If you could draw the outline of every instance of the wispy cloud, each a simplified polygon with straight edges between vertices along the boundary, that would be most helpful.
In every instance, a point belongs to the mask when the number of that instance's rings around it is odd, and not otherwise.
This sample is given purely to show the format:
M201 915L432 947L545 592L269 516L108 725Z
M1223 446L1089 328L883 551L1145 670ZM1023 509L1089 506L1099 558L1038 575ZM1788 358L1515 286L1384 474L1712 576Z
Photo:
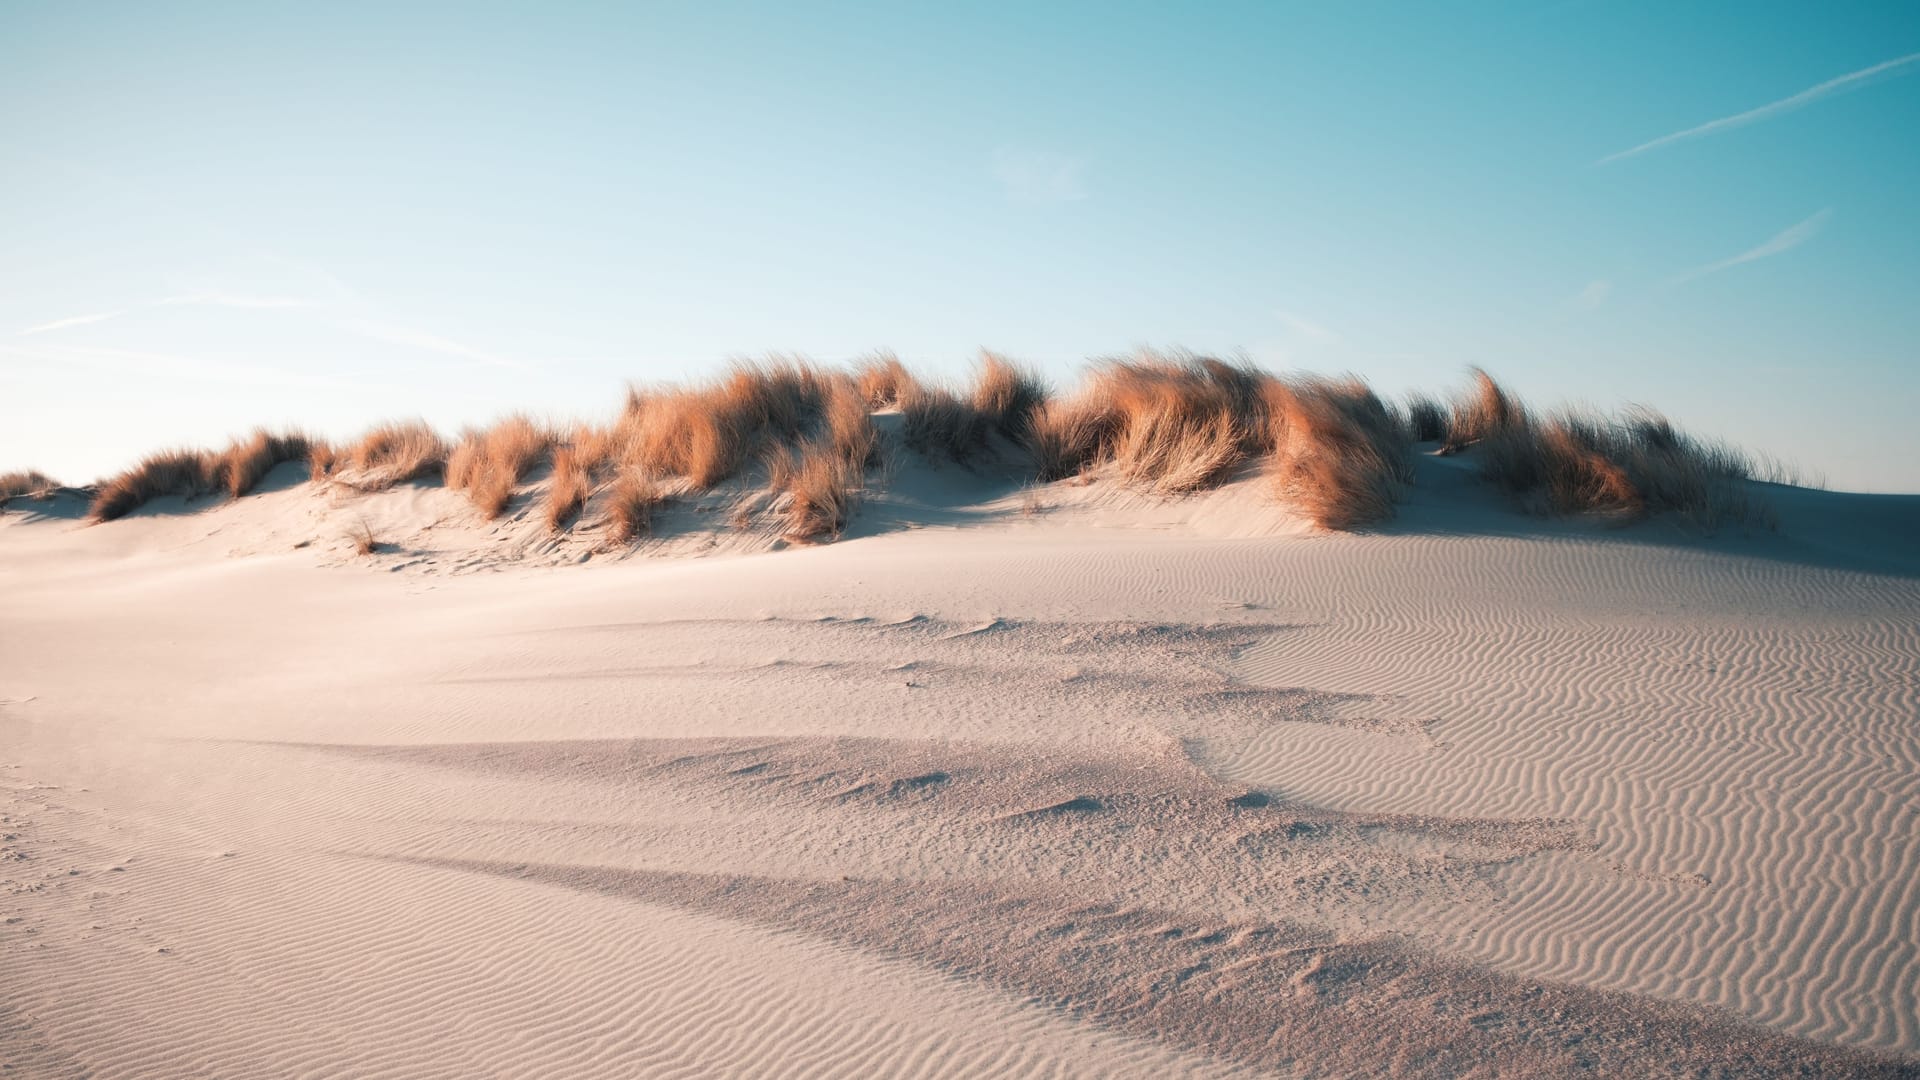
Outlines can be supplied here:
M1601 165L1636 156L1670 144L1702 137L1754 123L1802 108L1826 97L1860 88L1871 80L1896 73L1920 63L1920 53L1912 53L1828 80L1788 97L1739 113L1666 135L1599 159L1595 164Z
M245 309L302 309L322 306L318 301L289 296L241 294L217 291L201 291L167 297L155 302L155 306L203 306Z
M123 308L84 314L55 320L28 327L18 331L18 336L31 336L79 326L103 322L122 316L130 309Z
M993 172L1002 185L1009 199L1016 202L1038 204L1076 201L1087 197L1081 178L1084 163L1081 159L1053 152L1001 146L994 151L992 157Z
M1832 208L1825 208L1806 219L1782 230L1760 245L1732 257L1691 270L1673 279L1672 284L1687 282L1737 266L1781 254L1801 246L1820 232L1833 213Z
M1332 344L1342 341L1341 335L1330 328L1289 311L1278 311L1274 313L1293 335L1319 344Z
M362 321L348 324L349 329L373 340L409 347L436 354L501 367L523 368L527 365L445 337L408 327Z
M1605 304L1613 290L1612 282L1605 279L1597 279L1588 283L1573 299L1574 306L1582 310L1595 310Z

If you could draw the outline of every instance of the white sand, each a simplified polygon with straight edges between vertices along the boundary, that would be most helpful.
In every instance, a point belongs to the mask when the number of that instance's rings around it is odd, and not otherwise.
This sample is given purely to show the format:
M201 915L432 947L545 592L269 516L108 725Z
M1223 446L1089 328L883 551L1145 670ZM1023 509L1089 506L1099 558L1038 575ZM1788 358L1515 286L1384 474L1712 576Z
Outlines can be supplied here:
M1390 527L1368 536L1310 536L1246 484L1171 504L1060 484L1028 499L954 469L901 477L840 544L770 552L771 537L723 528L724 509L679 511L669 539L573 567L594 539L549 540L528 514L491 526L437 487L345 498L278 475L269 493L183 512L175 500L103 527L78 526L69 503L14 502L0 516L0 1052L11 1076L1164 1075L1719 1071L1723 1075L1913 1073L1920 1041L1920 499L1772 490L1780 534L1699 538L1659 520L1624 530L1525 518L1476 486L1456 461L1423 460L1417 494ZM363 560L340 537L363 516L391 546Z

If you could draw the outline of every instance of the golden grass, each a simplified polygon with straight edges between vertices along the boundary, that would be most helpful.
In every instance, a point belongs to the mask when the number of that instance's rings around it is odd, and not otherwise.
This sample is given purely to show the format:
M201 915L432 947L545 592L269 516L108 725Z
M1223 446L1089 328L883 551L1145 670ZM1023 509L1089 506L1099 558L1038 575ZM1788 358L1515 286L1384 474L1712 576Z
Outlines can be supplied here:
M101 484L89 508L89 517L96 522L110 521L124 516L154 498L169 495L191 497L216 490L220 484L217 459L206 451L188 448L178 448L149 455L132 468L110 478Z
M1025 441L1042 479L1057 479L1098 466L1110 466L1124 483L1161 494L1178 494L1214 486L1231 476L1244 460L1266 448L1264 384L1271 378L1249 368L1203 357L1167 357L1149 353L1132 360L1110 361L1092 371L1077 394L1064 400L1043 402L1030 411Z
M880 353L863 361L856 367L853 375L858 391L869 407L876 409L898 406L911 395L918 382L900 361L890 353Z
M977 368L970 404L983 424L1014 438L1023 437L1030 427L1034 411L1044 405L1049 396L1046 386L1031 372L992 352L983 352Z
M1265 391L1276 494L1302 511L1317 527L1347 531L1391 518L1400 486L1413 480L1404 424L1359 379L1298 378L1268 383Z
M1008 447L1023 449L1041 481L1100 476L1155 494L1176 495L1216 486L1264 461L1276 496L1325 529L1354 529L1386 519L1412 475L1412 444L1438 442L1440 454L1471 451L1483 477L1542 510L1630 518L1671 511L1709 525L1759 515L1744 482L1756 475L1753 460L1720 444L1689 438L1656 413L1634 409L1617 418L1567 411L1537 417L1486 373L1474 368L1472 386L1448 405L1415 394L1396 412L1357 378L1278 377L1248 366L1200 356L1152 353L1094 364L1073 393L1055 399L1031 372L987 352L965 392L919 381L892 356L876 356L847 373L820 369L796 358L736 363L717 379L691 385L630 390L625 410L606 426L576 425L564 436L518 414L465 434L451 449L421 421L382 425L338 447L298 434L257 431L216 454L183 449L155 455L100 485L89 514L110 521L160 494L246 493L279 461L306 459L310 475L370 491L439 472L490 518L505 512L517 484L548 454L554 463L542 510L549 528L562 531L604 496L609 536L620 542L644 535L667 491L708 491L757 461L765 465L767 492L753 501L780 507L788 537L814 540L842 533L888 440L871 416L875 406L899 406L901 441L930 458L1008 466Z
M638 471L628 470L615 481L607 498L608 536L614 543L629 543L650 533L653 513L665 500L665 496L653 481Z
M570 446L562 446L554 452L552 472L544 511L547 524L551 531L561 532L577 517L586 504L592 487L591 473L587 458Z
M1517 399L1510 395L1484 370L1476 367L1471 369L1473 385L1469 391L1455 399L1448 413L1442 453L1456 453L1485 439L1524 428L1527 422L1525 411Z
M331 479L362 490L379 490L441 473L446 463L448 449L443 439L423 421L399 421L379 425L364 433L359 440L337 449L330 475Z
M248 494L276 466L282 463L309 459L314 442L303 433L295 431L275 433L261 427L244 439L236 439L219 455L215 466L222 486L233 499Z
M58 486L54 480L40 471L30 469L0 474L0 503L15 496L36 495Z
M309 481L317 483L328 479L337 460L337 450L330 442L316 439L310 443L307 457Z
M1484 440L1476 451L1482 477L1518 496L1531 508L1561 514L1585 514L1629 520L1668 511L1707 529L1730 523L1770 523L1770 514L1752 498L1746 484L1756 473L1752 460L1730 446L1685 435L1658 413L1637 406L1614 418L1588 410L1563 410L1538 420L1528 419Z
M785 486L789 496L785 512L787 538L810 541L834 537L843 531L857 504L863 476L859 466L848 461L836 447L827 442L815 442L802 446L797 452Z
M513 414L499 421L489 428L468 430L446 457L445 480L449 488L467 491L471 500L489 520L505 512L515 486L534 468L553 445L555 437L551 430L520 414Z

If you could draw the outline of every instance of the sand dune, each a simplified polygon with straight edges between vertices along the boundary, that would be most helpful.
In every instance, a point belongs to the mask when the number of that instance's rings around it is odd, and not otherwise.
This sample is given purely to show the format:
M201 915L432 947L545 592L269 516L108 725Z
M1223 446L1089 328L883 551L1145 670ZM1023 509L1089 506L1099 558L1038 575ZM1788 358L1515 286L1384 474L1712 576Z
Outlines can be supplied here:
M1659 517L1626 530L1522 515L1475 483L1458 460L1427 458L1395 522L1364 535L1315 535L1240 484L1172 501L1063 482L1026 494L966 468L910 466L834 546L773 551L775 536L705 525L706 509L627 554L537 532L528 508L482 523L463 498L429 483L343 498L276 470L259 494L231 504L157 505L93 528L55 498L0 513L0 798L5 798L0 941L0 1058L23 1075L1645 1075L1915 1075L1920 1053L1920 501L1770 489L1781 530L1704 537ZM341 529L363 516L391 540L373 557L353 556Z

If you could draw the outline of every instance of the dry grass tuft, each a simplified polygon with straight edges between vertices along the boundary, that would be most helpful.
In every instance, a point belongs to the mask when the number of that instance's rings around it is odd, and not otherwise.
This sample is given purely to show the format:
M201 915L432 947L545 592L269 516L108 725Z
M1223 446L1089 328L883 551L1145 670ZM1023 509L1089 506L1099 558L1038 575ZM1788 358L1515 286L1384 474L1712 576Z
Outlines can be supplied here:
M824 406L823 422L826 437L834 451L850 466L862 471L876 461L879 451L879 435L872 421L867 401L852 379L840 379L829 385Z
M1753 477L1754 466L1746 456L1724 444L1696 439L1678 431L1663 415L1635 407L1615 419L1589 411L1564 410L1541 420L1522 423L1485 440L1477 450L1482 476L1544 510L1564 514L1592 514L1628 520L1670 511L1706 529L1729 523L1766 521L1768 515L1749 495L1745 482Z
M1406 415L1410 438L1417 443L1443 443L1447 440L1448 426L1448 410L1439 403L1427 395L1415 393L1407 398Z
M151 454L133 467L103 482L89 508L89 516L96 522L110 521L124 516L154 498L171 495L190 497L215 491L221 483L217 457L201 450L182 448Z
M1080 391L1069 399L1044 403L1030 412L1026 440L1042 479L1057 480L1097 465L1111 465L1125 483L1162 494L1178 494L1214 486L1229 477L1248 456L1265 448L1265 374L1210 358L1169 358L1147 353L1138 359L1112 362L1094 370Z
M37 470L31 469L0 474L0 503L17 496L37 495L59 486L53 479Z
M708 490L736 474L745 462L768 443L796 439L818 422L834 379L798 360L779 360L763 365L737 363L725 378L703 386L647 392L632 390L614 437L621 448L622 462L657 476L682 476L695 490Z
M388 422L372 428L355 443L339 448L330 475L334 480L362 490L378 490L438 474L445 467L448 451L444 440L423 421Z
M1454 401L1449 414L1441 453L1451 454L1496 435L1518 431L1526 426L1526 414L1518 400L1510 395L1485 371L1476 367L1471 369L1473 387Z
M978 366L970 404L983 425L1015 439L1024 437L1030 427L1035 410L1046 404L1049 395L1046 386L1031 372L991 352L983 352Z
M585 506L592 484L589 466L585 458L570 447L562 447L554 452L552 474L545 507L545 515L549 529L555 532L562 532Z
M315 440L310 443L307 457L309 481L317 483L328 479L337 461L337 450L331 443L323 440Z
M355 526L348 531L347 537L353 545L356 555L367 556L373 554L379 550L382 545L364 516L357 518Z
M467 491L470 498L487 518L492 519L504 513L516 485L534 468L553 445L555 436L552 431L522 415L516 414L499 421L485 430L468 430L447 457L445 471L447 487Z
M786 485L789 499L785 512L787 537L799 540L815 540L834 537L843 531L855 508L863 481L862 471L829 442L813 442L799 448Z
M968 400L964 400L947 388L914 383L899 402L903 418L901 435L908 446L931 458L945 457L957 461L965 461L983 444L987 428L984 419Z
M1349 530L1391 518L1400 485L1412 481L1405 426L1361 380L1304 377L1268 384L1266 398L1277 496L1298 506L1319 528Z
M616 480L608 497L609 538L616 543L629 543L650 533L653 513L666 499L660 488L642 473L630 469Z
M853 376L860 394L870 408L876 409L899 406L917 389L918 382L892 353L879 353L856 366Z
M236 439L219 455L216 465L221 485L232 498L239 498L252 490L272 468L284 462L308 460L314 442L303 433L291 431L275 434L261 427L244 439Z

